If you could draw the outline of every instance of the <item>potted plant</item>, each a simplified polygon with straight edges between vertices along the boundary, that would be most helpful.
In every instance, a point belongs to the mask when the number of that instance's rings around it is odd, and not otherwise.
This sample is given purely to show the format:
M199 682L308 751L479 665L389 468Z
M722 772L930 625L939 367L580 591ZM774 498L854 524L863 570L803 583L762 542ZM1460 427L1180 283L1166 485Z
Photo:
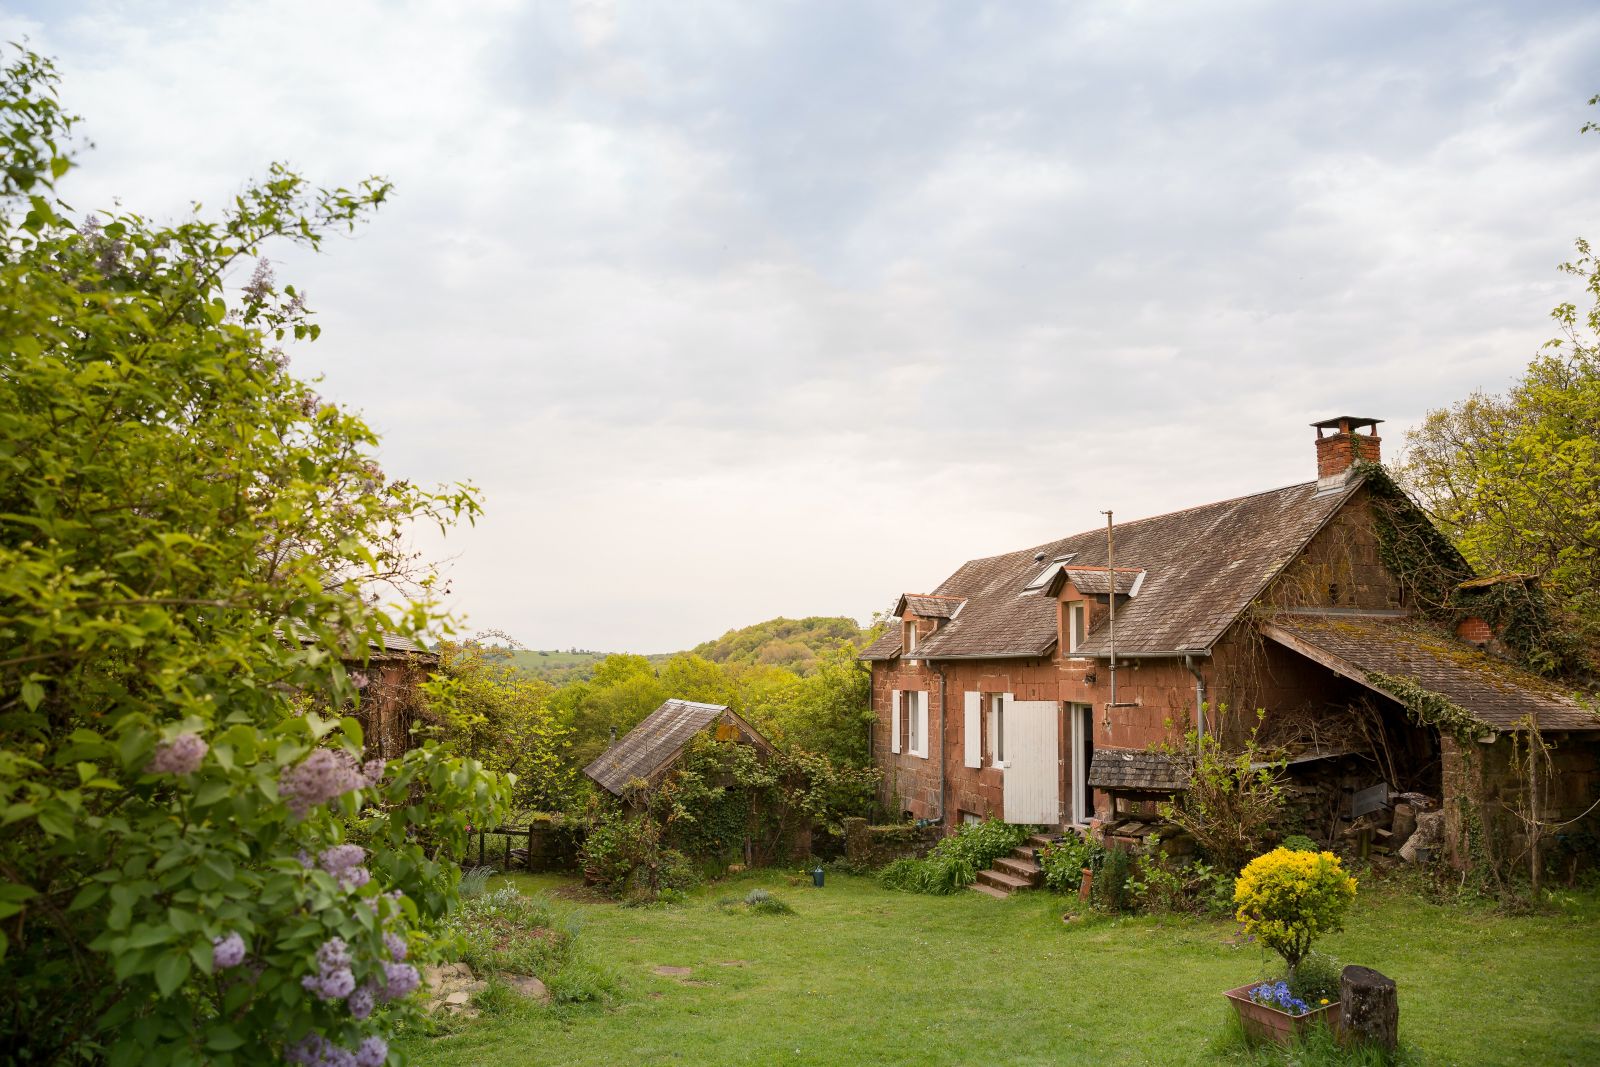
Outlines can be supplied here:
M1322 1024L1337 1032L1339 1021L1338 999L1320 996L1315 1004L1296 994L1297 972L1318 936L1341 929L1344 917L1356 892L1356 880L1343 871L1339 859L1330 852L1302 852L1280 847L1251 861L1240 874L1235 886L1236 917L1246 930L1283 959L1287 972L1282 980L1242 985L1224 994L1234 1006L1248 1037L1285 1044L1314 1025Z

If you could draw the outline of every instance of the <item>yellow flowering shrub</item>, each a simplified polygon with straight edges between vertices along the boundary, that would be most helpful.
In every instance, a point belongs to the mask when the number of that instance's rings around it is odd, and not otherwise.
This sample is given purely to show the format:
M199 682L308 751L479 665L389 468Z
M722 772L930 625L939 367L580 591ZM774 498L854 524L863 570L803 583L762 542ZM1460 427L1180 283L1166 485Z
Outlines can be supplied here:
M1343 870L1340 860L1331 852L1302 852L1280 847L1251 861L1240 874L1235 887L1236 919L1253 935L1284 958L1291 976L1318 936L1341 929L1346 911L1356 894L1357 881Z

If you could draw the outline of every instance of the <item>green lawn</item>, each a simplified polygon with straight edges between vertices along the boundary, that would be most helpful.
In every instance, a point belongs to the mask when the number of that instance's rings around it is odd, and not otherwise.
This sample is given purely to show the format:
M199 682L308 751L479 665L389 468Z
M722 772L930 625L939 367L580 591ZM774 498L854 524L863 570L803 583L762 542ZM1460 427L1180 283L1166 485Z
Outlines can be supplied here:
M1264 974L1260 949L1237 942L1233 923L1145 918L1062 923L1066 900L1035 892L1001 902L969 892L943 899L885 892L868 880L829 873L825 889L789 885L782 874L758 873L698 891L683 905L642 909L573 904L583 954L611 969L622 991L610 1007L522 1008L483 1017L447 1037L409 1040L403 1048L419 1064L614 1065L684 1064L1173 1064L1229 1062L1212 1049L1226 1016L1220 991ZM1346 930L1319 947L1387 973L1400 983L1402 1038L1429 1064L1600 1064L1600 897L1579 894L1558 914L1512 918L1373 890L1359 898ZM797 910L791 917L726 912L715 901L763 885ZM561 884L551 876L514 876L525 892ZM688 978L656 976L657 965L691 967Z

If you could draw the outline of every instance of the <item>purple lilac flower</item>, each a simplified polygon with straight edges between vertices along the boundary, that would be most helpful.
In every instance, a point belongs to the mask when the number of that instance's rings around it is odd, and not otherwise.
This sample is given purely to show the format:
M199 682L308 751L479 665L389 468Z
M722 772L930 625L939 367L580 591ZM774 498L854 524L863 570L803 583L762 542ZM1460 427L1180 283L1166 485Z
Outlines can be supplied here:
M146 766L145 773L158 774L189 774L198 769L208 750L208 744L196 733L186 732L178 735L170 740L159 743L154 755Z
M361 865L366 855L366 850L357 845L347 844L332 847L323 851L319 857L322 868L337 879L342 888L348 891L358 888L370 881L370 872Z
M300 763L282 772L278 784L280 794L293 813L302 818L314 807L368 784L354 758L343 750L316 749Z
M351 993L347 999L347 1005L353 1018L359 1021L367 1019L370 1015L375 1005L375 984L370 981Z
M339 1000L349 996L355 990L355 982L351 966L351 957L343 939L335 937L326 942L317 950L316 957L319 972L315 975L307 975L302 978L302 987L326 1001Z
M285 1049L285 1059L290 1063L306 1065L306 1067L356 1067L358 1056L313 1031Z
M376 1036L369 1036L362 1041L355 1057L355 1067L381 1067L386 1062L388 1054L388 1047L386 1042L383 1038Z
M383 777L386 767L386 760L382 758L375 758L364 762L362 769L362 774L369 784L376 785Z
M243 961L245 953L245 945L241 936L236 932L230 932L224 936L213 938L213 964L219 970L227 969L238 965Z
M385 932L382 937L393 960L397 962L404 961L408 953L408 946L404 937L392 932Z
M383 965L387 984L381 994L385 1002L405 998L420 985L420 975L415 967L407 963L387 963Z

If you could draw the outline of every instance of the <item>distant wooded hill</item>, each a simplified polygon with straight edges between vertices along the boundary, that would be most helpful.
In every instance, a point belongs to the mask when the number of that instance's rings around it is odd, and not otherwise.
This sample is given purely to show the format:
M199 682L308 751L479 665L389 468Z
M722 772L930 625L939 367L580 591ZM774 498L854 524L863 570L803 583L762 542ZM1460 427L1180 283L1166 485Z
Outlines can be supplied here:
M878 630L863 627L849 617L809 617L797 620L781 617L729 631L717 639L695 646L689 652L714 662L739 665L772 665L805 674L815 665L818 653L844 639L862 647L877 636ZM598 663L611 653L576 649L518 650L509 653L513 663L527 673L559 685L590 677ZM675 652L646 656L656 666L668 660Z
M729 631L716 640L703 643L689 650L694 654L715 662L743 665L768 665L784 667L805 675L815 663L819 652L835 645L840 641L848 641L860 647L869 639L869 631L864 629L853 619L846 617L809 617L797 620L781 617Z

